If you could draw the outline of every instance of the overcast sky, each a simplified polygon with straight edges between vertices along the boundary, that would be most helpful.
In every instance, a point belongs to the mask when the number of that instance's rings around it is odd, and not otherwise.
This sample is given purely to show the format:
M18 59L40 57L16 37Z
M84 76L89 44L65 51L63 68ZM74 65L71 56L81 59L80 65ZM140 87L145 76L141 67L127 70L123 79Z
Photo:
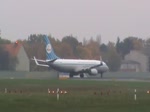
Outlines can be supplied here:
M63 37L71 34L76 37L80 40L83 40L83 37L89 38L92 37L96 37L97 35L101 35L102 41L106 43L110 41L116 42L118 35L122 39L129 36L134 36L139 37L145 39L150 37L150 0L0 0L0 26L1 34L2 38L6 38L15 41L13 40L19 39L23 39L27 38L30 34L50 34L54 37L60 39Z

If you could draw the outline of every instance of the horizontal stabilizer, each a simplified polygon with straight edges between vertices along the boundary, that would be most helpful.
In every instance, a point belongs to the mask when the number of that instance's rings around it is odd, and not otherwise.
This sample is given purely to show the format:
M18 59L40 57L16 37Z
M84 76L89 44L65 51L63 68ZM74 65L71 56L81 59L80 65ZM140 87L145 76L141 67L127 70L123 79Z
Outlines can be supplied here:
M39 60L34 57L32 60L34 60L36 64L36 65L45 67L49 67L49 65L45 64L39 64L38 61L41 62L45 62L46 63L48 61L44 60Z
M46 60L46 62L52 63L53 62L58 59L53 59L51 60Z

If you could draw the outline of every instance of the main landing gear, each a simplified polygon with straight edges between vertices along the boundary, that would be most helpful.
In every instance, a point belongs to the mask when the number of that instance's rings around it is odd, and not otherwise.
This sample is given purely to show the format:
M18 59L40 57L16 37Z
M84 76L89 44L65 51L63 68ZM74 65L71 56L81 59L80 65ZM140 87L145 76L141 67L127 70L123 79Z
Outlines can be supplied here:
M84 74L82 72L80 75L80 78L84 78Z
M71 78L73 78L74 74L75 75L77 74L70 73L69 76ZM82 73L80 73L80 78L84 78L84 74Z
M73 78L73 73L70 73L69 76L71 78Z

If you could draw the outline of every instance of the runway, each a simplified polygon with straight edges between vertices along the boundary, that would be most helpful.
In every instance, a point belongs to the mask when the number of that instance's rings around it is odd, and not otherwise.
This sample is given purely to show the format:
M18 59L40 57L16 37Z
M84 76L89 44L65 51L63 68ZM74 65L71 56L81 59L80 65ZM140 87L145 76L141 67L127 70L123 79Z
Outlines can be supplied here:
M150 82L150 73L146 72L148 73L143 73L129 72L111 72L103 74L103 78L101 78L99 74L99 76L88 76L84 78L80 79L82 78L78 78L76 77L72 79L81 80L89 80L104 81L129 81L133 82L131 81L136 82L134 81L143 82Z

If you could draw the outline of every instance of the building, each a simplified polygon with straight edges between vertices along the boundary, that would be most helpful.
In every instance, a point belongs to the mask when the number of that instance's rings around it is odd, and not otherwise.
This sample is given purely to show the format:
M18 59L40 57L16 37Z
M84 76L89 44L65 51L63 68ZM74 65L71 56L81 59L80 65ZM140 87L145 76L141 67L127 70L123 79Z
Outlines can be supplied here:
M17 59L17 63L15 69L15 71L30 71L30 63L28 57L22 44L21 44L17 42L16 43L10 44L6 44L2 47L6 50L4 51L7 51L11 57L16 57Z
M149 57L143 53L139 51L135 50L131 50L133 51L130 51L130 53L126 55L124 60L122 62L120 70L121 68L121 71L127 71L142 72L149 72Z
M136 72L140 72L141 70L140 63L136 62L137 61L127 60L123 60L121 64L120 70L123 71Z

